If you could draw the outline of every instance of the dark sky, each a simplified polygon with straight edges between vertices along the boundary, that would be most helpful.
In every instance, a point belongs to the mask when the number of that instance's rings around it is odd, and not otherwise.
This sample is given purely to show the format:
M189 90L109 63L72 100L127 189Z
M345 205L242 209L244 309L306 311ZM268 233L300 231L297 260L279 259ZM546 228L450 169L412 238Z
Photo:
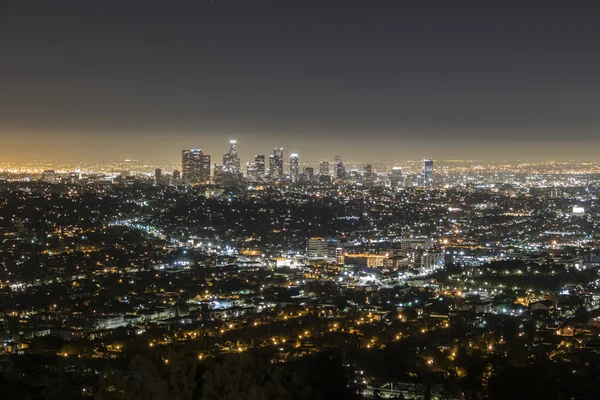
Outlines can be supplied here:
M253 153L269 153L274 146L283 146L287 154L298 151L303 160L329 158L339 152L349 159L457 159L573 158L598 159L600 137L600 2L566 1L509 1L293 0L264 1L238 0L155 1L151 0L0 0L0 157L58 159L147 158L178 159L180 149L200 147L219 159L230 138L237 138L244 162Z

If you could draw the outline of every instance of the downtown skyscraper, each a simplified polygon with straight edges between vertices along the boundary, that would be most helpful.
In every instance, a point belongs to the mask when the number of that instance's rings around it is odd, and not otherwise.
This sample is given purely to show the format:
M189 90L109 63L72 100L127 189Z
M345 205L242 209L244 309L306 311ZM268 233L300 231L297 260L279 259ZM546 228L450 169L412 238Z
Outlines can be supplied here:
M319 174L322 175L329 175L330 173L330 166L328 161L321 161L319 165Z
M210 180L210 155L204 154L201 149L187 149L182 151L182 178L185 183L190 185L204 182Z
M373 172L373 168L371 164L366 164L363 169L363 182L366 184L373 184L373 183L375 179L375 175Z
M230 140L230 147L228 152L223 155L223 171L229 173L236 174L241 171L240 164L240 160L238 155L237 144L237 140Z
M255 155L254 161L246 163L247 169L247 175L249 179L255 182L259 182L265 179L265 155Z
M335 155L334 158L334 178L337 179L344 179L345 177L345 166L342 160L342 156L340 155Z
M422 174L422 180L423 186L431 186L433 183L433 164L434 166L433 160L429 159L424 159L423 161Z
M298 181L299 173L299 159L298 154L294 153L293 152L290 156L290 182L294 183Z
M273 154L269 158L269 178L273 181L283 181L283 148L275 148Z

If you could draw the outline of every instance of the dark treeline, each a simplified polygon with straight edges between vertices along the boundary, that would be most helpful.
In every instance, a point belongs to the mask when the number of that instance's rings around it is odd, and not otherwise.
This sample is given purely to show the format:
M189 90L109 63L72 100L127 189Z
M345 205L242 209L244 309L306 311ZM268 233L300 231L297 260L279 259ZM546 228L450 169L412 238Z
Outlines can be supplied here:
M139 355L105 366L102 373L97 376L98 389L93 393L82 388L77 369L36 380L20 379L15 370L0 375L0 391L2 399L31 399L48 400L94 398L101 400L274 400L278 399L291 400L362 399L364 386L360 374L353 366L344 363L342 357L337 354L319 354L284 363L271 363L263 356L243 354L223 356L200 361L194 355L185 351L173 351L159 355ZM584 357L577 363L570 363L541 361L527 366L517 366L507 360L470 359L465 364L466 377L452 382L446 380L444 386L452 398L479 399L594 399L600 391L600 369L597 357ZM377 364L388 372L390 379L414 360L404 360L399 352L391 351L380 355ZM430 398L432 386L441 382L440 377L433 374L423 374L415 382L423 387L423 398ZM380 398L380 392L371 390L368 398Z

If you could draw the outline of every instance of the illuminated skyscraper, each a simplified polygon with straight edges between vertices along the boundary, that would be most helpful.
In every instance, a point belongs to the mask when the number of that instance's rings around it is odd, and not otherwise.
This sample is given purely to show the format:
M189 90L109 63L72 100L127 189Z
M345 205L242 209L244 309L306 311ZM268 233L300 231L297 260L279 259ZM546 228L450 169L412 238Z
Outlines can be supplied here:
M185 184L195 184L210 180L210 156L203 154L201 149L191 149L186 150L182 150L182 177Z
M203 164L203 171L202 180L205 181L209 181L211 178L211 156L207 154L203 154L202 162Z
M372 166L371 164L367 164L364 166L363 179L365 184L372 184L374 181L374 175L373 171Z
M155 169L155 184L157 185L161 185L163 182L162 175L162 171L160 168L156 168L158 169Z
M230 148L228 152L223 155L223 168L225 172L236 174L240 172L240 161L237 150L237 140L230 140Z
M257 166L257 173L261 178L261 179L265 177L266 170L266 166L265 155L255 155L255 160L254 160Z
M392 170L390 177L390 182L392 187L397 187L401 185L402 181L402 175L403 177L402 168L400 167L393 167Z
M304 181L312 182L314 179L314 168L310 167L305 167L303 170Z
M283 178L283 148L275 148L273 154L269 158L269 176L271 180L277 181L281 181Z
M248 179L252 181L257 181L258 179L258 175L256 169L256 162L252 161L246 163L246 174Z
M190 184L197 183L201 181L200 177L202 166L202 158L203 154L201 149L189 149L187 150L182 150L182 171L183 179L186 184Z
M330 173L330 169L329 162L325 161L324 161L319 164L319 174L322 175L329 175Z
M424 159L423 162L422 174L422 178L423 186L431 186L433 183L433 161L430 159Z
M178 170L174 170L172 173L173 180L177 181L181 180L181 172Z
M255 155L254 162L247 162L247 174L249 179L253 181L260 181L264 180L265 176L265 155Z
M337 155L335 156L334 157L334 177L337 179L343 179L345 176L345 168L344 164L342 160L342 156L338 155Z
M290 156L290 182L296 182L298 181L299 169L299 159L298 154L294 153L293 152Z

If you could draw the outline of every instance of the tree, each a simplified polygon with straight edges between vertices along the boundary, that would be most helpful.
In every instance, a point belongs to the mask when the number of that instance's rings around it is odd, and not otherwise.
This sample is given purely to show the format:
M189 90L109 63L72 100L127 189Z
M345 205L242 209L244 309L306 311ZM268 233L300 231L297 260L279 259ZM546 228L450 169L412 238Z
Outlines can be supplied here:
M98 398L102 400L124 400L128 399L145 400L193 400L196 393L196 362L191 356L184 353L170 353L162 358L140 355L135 357L131 362L128 371L112 371L106 374L101 383Z
M101 400L195 400L304 400L351 399L356 397L359 388L353 386L351 376L337 355L325 354L309 357L283 364L272 364L263 359L243 354L226 356L199 364L203 367L199 370L197 360L183 353L171 353L162 357L138 356L133 359L126 371L111 371L105 375L97 398Z

